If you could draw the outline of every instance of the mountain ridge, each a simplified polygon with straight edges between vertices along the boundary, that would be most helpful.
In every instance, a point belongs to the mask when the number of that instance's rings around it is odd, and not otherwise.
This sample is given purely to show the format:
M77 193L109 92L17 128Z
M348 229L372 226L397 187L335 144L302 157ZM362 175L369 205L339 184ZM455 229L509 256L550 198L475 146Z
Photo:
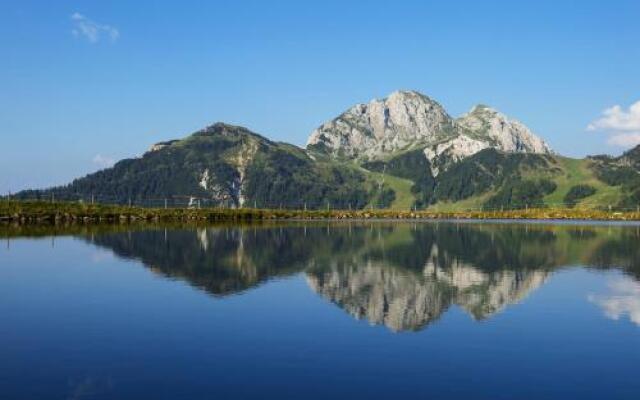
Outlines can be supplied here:
M118 161L114 166L75 180L67 185L41 190L27 190L18 194L19 198L47 197L85 199L89 196L109 196L121 203L132 199L190 197L201 199L205 205L232 207L348 208L431 207L514 207L545 206L560 202L573 206L584 205L593 199L610 204L630 204L640 201L640 149L631 150L620 157L597 156L575 161L560 156L523 124L485 105L478 105L456 119L451 117L441 105L429 97L414 91L396 91L386 98L355 105L312 132L306 148L271 140L244 127L220 122L212 124L181 139L158 142L140 157Z

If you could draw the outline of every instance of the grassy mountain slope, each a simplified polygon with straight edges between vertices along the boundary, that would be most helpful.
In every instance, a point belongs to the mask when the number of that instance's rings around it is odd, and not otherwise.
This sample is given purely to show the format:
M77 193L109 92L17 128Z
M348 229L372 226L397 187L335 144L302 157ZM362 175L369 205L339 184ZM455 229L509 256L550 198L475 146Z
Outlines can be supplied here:
M384 208L398 209L402 209L406 210L412 208L416 202L416 198L411 189L414 184L414 182L410 180L387 174L383 174L378 172L371 172L363 169L369 183L374 190L382 181L385 189L390 190L394 192L394 196L389 205ZM377 197L372 197L366 207L370 207L379 208L382 204Z
M640 207L640 146L636 146L619 157L598 156L588 158L592 162L593 168L598 179L611 186L619 187L620 197L619 205L624 207L635 208Z
M425 167L424 162L412 152L374 163L364 163L364 167L380 171L384 170L386 174L404 178L413 183L408 189L406 185L397 188L396 196L404 198L414 197L417 203L438 211L451 211L467 209L494 208L512 208L565 206L567 205L590 208L622 205L629 196L625 191L629 192L632 188L625 189L623 184L612 185L616 178L610 178L609 182L600 177L607 172L598 172L598 166L602 170L610 171L613 167L606 163L607 169L591 159L573 159L555 155L519 154L507 154L491 149L487 149L457 163L436 177L424 173ZM582 197L571 200L580 187L587 187L591 190ZM616 170L618 174L630 174L627 170Z
M619 187L609 185L599 179L593 168L593 162L587 159L575 159L558 156L555 156L563 173L556 174L552 179L557 185L557 189L544 197L544 203L552 205L559 205L564 203L564 199L571 188L580 185L589 185L596 189L596 193L577 202L577 205L587 206L594 205L617 204L621 201L622 195Z

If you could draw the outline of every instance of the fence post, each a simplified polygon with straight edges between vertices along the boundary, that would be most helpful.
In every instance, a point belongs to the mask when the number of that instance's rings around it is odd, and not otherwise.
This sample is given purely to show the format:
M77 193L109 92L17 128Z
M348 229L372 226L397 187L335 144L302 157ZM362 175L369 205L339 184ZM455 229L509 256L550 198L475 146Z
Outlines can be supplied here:
M132 201L130 197L128 200L128 206L131 207L132 205Z
M168 203L167 205L167 200L165 197L164 202L164 209L167 209Z

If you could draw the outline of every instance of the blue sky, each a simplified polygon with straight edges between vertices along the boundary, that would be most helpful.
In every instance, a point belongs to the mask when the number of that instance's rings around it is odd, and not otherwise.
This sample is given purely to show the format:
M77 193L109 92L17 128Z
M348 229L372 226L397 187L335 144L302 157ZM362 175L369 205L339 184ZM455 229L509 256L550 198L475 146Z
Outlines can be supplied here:
M3 150L0 159L0 192L59 184L97 169L111 161L141 154L154 142L184 136L217 120L243 125L273 139L303 145L311 130L355 103L382 97L397 89L416 89L436 99L455 117L478 103L486 103L525 123L563 155L578 156L597 153L617 154L640 139L640 104L629 110L640 98L640 2L636 1L320 1L137 2L125 1L24 1L0 1L0 130Z

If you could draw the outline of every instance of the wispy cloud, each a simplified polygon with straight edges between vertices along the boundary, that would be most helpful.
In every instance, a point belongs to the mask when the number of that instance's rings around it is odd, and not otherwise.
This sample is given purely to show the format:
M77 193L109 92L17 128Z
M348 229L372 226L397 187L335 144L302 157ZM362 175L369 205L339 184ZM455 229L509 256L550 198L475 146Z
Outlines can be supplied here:
M111 157L100 155L102 154L98 154L93 157L92 162L96 165L101 168L108 168L114 165L115 164L115 160Z
M621 147L632 147L640 144L640 133L628 133L624 134L617 134L610 137L606 142L610 145Z
M120 34L118 29L109 25L96 22L77 12L75 12L70 17L73 24L72 32L74 36L84 38L91 43L97 43L104 37L108 38L112 43L118 40Z
M627 316L630 321L640 326L640 284L629 279L622 279L611 282L609 286L611 293L606 296L589 296L590 301L600 306L606 317L614 320L618 320L622 317Z
M640 101L637 101L626 110L618 104L603 111L601 117L590 123L587 127L587 131L602 131L609 135L607 143L614 146L625 147L631 147L640 144Z

